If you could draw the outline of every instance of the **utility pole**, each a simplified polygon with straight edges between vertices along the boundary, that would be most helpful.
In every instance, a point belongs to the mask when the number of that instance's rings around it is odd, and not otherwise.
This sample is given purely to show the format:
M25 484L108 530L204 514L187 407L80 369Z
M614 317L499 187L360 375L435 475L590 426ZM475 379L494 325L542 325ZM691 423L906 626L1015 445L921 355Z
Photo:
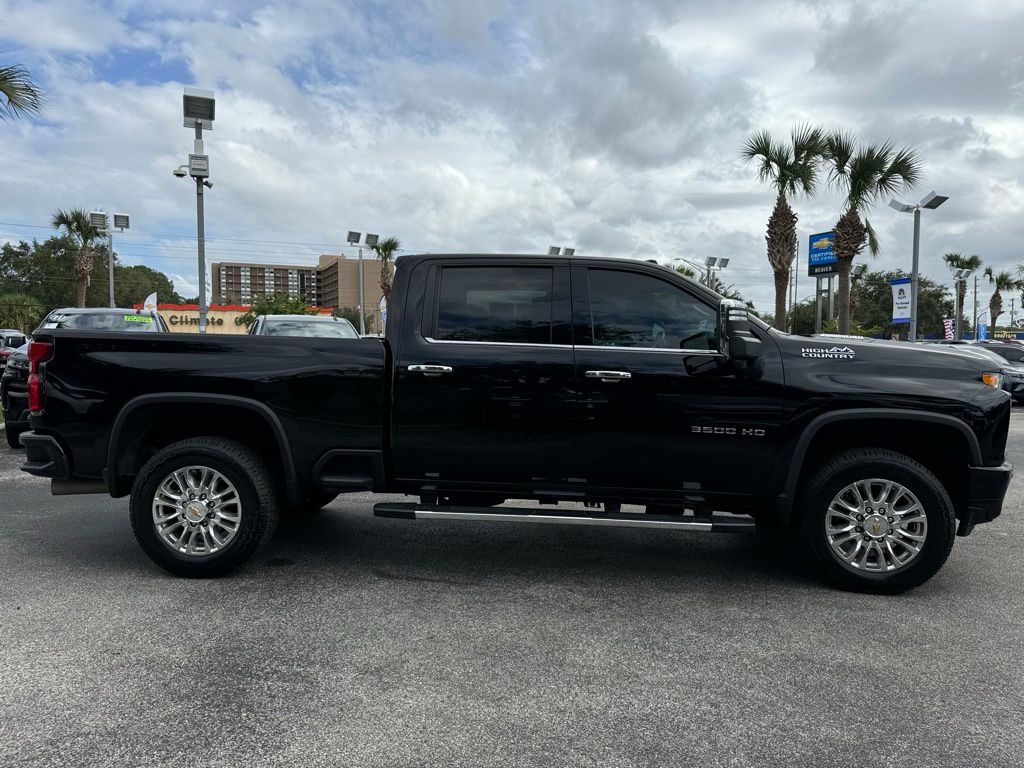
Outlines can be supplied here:
M1015 327L1015 298L1011 298L1010 303L1011 303L1010 312L1011 317L1010 326L1011 329Z

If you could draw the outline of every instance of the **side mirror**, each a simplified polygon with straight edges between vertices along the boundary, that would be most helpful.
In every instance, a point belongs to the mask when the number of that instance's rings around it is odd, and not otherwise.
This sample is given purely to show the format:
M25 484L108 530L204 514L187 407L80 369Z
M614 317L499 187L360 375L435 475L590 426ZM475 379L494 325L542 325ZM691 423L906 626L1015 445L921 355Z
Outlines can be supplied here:
M743 303L731 299L722 299L719 308L719 352L735 360L750 361L757 359L761 354L761 341L751 332L748 309Z

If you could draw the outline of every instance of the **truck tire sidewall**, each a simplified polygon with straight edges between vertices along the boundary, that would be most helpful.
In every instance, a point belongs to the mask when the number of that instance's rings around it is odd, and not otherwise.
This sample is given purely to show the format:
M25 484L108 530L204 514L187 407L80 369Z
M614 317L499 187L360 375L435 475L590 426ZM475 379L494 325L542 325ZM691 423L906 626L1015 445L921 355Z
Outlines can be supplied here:
M857 591L896 593L912 588L926 581L940 569L949 555L955 536L955 516L949 495L938 479L922 465L901 454L867 449L840 454L825 462L814 474L805 492L801 521L805 541L829 580L841 587ZM927 521L927 536L919 554L906 566L892 572L876 573L859 570L840 562L832 551L825 532L825 514L838 491L855 482L869 478L879 478L898 482L912 492L922 504Z
M178 575L192 577L207 577L223 575L248 560L271 535L276 524L277 502L264 466L254 453L240 444L235 445L222 441L196 439L173 445L154 456L143 468L137 477L131 494L130 511L133 529L140 544L149 556L162 567ZM191 465L207 466L223 474L235 487L240 497L242 513L239 529L234 538L222 551L208 556L197 557L175 552L161 540L152 519L152 502L158 486L172 471Z

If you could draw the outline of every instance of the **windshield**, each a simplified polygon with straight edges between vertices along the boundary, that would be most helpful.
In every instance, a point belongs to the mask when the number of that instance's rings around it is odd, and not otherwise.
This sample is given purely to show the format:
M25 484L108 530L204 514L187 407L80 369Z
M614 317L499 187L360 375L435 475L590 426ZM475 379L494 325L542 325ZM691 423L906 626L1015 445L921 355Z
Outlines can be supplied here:
M281 320L267 321L263 329L263 335L284 336L334 338L358 338L358 334L352 325L345 320L304 320L300 318L292 320Z
M63 329L109 331L144 332L157 332L161 330L153 316L128 313L102 313L61 314L55 313L47 317L41 325L41 329Z

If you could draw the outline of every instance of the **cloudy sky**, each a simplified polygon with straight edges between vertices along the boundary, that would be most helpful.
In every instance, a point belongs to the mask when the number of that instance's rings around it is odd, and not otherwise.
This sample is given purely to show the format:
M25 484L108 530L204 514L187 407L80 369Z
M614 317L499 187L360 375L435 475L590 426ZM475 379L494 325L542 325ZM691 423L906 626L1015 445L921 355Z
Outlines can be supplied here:
M950 282L940 254L954 250L981 255L987 264L1009 269L1024 261L1024 2L982 0L881 3L627 0L429 0L398 2L116 2L0 0L0 60L29 66L46 92L49 104L43 119L0 123L5 179L0 238L46 237L48 217L57 206L103 207L132 214L132 233L118 237L115 248L128 263L146 263L170 274L182 294L196 293L193 186L170 175L191 149L191 135L180 123L183 85L216 90L217 122L206 143L215 187L206 197L210 260L314 262L319 252L339 251L347 228L398 236L407 251L545 252L549 245L575 246L578 253L649 258L728 256L734 261L721 276L766 310L773 296L762 236L773 199L737 154L749 131L764 126L783 136L797 122L854 130L867 140L913 144L926 163L924 179L910 200L934 189L952 198L940 210L923 214L922 271ZM913 220L882 205L869 214L884 250L872 266L909 268ZM830 229L841 207L835 193L793 203L800 216L802 260L809 234ZM800 297L812 292L805 276Z

